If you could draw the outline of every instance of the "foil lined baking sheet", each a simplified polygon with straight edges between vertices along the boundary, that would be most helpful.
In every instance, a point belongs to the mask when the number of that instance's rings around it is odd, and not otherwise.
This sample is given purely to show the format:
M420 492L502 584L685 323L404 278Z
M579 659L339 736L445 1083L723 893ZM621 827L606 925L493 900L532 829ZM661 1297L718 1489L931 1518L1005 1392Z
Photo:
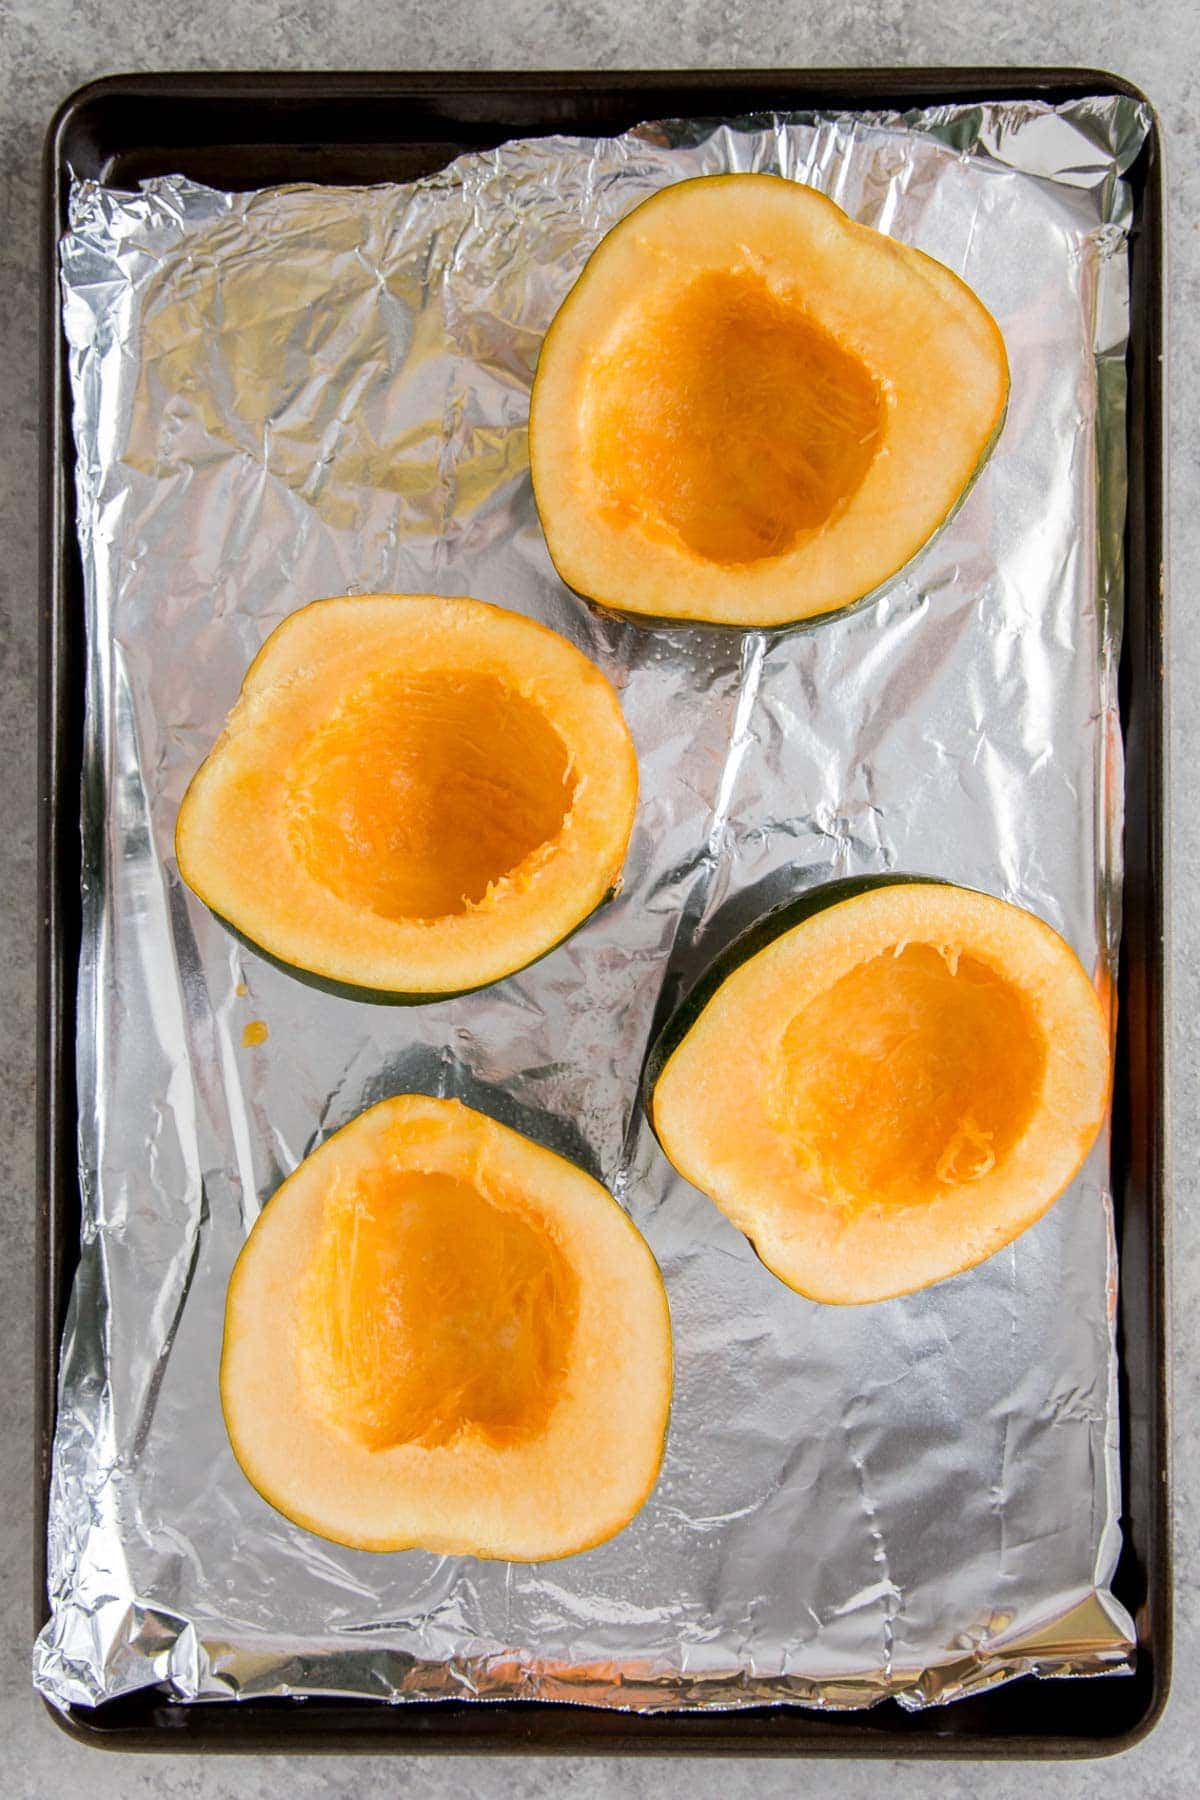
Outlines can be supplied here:
M156 1682L185 1699L329 1692L382 1698L531 1696L637 1708L942 1702L1021 1673L1086 1674L1127 1668L1134 1626L1108 1588L1119 1550L1114 1247L1105 1142L1042 1223L979 1269L914 1296L863 1308L818 1307L784 1288L719 1212L671 1172L640 1116L636 1084L653 1016L739 918L833 876L894 869L939 874L1007 896L1050 920L1103 982L1118 952L1122 775L1115 679L1120 627L1129 168L1149 124L1136 102L949 106L913 114L649 125L616 139L513 142L409 186L219 193L172 176L133 194L77 183L62 251L88 642L78 1063L83 1244L65 1335L50 1522L51 1617L35 1649L35 1682L55 1704L89 1703ZM949 529L875 604L793 635L642 629L589 609L555 579L532 505L525 440L530 382L544 329L602 233L652 190L689 175L769 169L825 190L854 216L938 256L975 288L1003 326L1014 374L1009 420L990 465ZM678 1376L665 1468L641 1515L611 1543L563 1562L516 1567L421 1553L378 1556L329 1545L286 1522L249 1488L226 1444L215 1385L226 1279L259 1207L313 1145L377 1099L408 1088L463 1098L581 1161L629 1208L663 1266L673 1314ZM479 995L417 1009L376 1008L315 993L244 950L180 884L171 846L178 803L267 632L307 599L367 590L469 593L543 619L593 656L618 685L641 759L642 800L622 894L537 966Z

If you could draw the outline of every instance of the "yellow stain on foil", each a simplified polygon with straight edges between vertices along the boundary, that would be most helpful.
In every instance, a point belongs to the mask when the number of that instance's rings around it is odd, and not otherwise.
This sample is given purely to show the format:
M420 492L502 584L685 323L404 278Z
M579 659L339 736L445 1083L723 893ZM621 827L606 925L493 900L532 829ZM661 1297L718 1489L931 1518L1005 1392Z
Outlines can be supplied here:
M245 981L239 981L236 986L235 993L238 998L248 996L248 988Z
M264 1020L251 1020L245 1025L242 1036L242 1046L248 1048L259 1046L266 1042L269 1036L269 1029Z

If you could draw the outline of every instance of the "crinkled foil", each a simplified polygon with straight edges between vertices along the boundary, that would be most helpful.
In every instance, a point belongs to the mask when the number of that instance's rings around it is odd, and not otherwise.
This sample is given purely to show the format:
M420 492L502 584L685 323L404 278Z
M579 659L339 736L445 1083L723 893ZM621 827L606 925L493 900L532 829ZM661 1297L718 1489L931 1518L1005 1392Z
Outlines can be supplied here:
M79 183L62 249L88 640L78 1065L84 1242L65 1334L50 1527L52 1616L36 1647L36 1684L57 1704L93 1702L156 1682L183 1698L328 1693L385 1698L525 1696L641 1708L942 1702L1023 1672L1082 1674L1128 1667L1134 1626L1108 1589L1119 1551L1114 1246L1105 1143L1045 1220L977 1270L910 1297L855 1309L812 1305L775 1280L713 1204L672 1174L638 1110L637 1080L655 1007L726 930L722 921L834 876L891 869L936 873L1004 895L1050 920L1103 980L1117 953L1122 768L1115 677L1120 620L1129 167L1148 125L1137 103L1111 97L1066 105L988 104L914 114L647 126L615 140L539 139L464 158L415 185L224 194L172 177L130 194ZM854 216L926 250L964 276L1002 323L1014 374L1008 423L988 468L949 529L874 605L792 635L643 629L591 611L556 580L532 506L525 433L531 376L546 325L601 235L650 191L687 175L771 169L824 189ZM462 1097L574 1156L612 1188L649 1239L670 1289L678 1378L662 1479L635 1522L602 1548L543 1566L340 1549L288 1523L252 1491L231 1457L217 1398L225 1281L259 1207L316 1143L377 1099L408 1088ZM640 755L642 799L622 894L536 967L475 996L415 1009L379 1008L319 995L245 951L180 884L172 840L179 800L271 627L312 597L367 590L466 592L543 619L593 656L618 686Z

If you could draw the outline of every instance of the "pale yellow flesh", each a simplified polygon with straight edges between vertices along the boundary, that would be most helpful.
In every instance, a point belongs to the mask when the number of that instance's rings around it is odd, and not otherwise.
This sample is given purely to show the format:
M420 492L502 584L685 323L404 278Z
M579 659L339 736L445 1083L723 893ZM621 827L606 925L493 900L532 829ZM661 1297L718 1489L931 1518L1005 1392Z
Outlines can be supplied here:
M554 320L539 361L531 408L531 458L536 499L552 557L566 582L591 597L629 612L748 625L780 624L839 608L874 591L909 562L958 503L996 437L1008 397L1008 366L1001 333L985 307L949 269L855 221L814 189L766 175L731 175L678 183L637 208L604 239Z
M652 1099L655 1127L671 1161L750 1237L763 1261L788 1284L814 1299L848 1303L886 1298L936 1282L990 1256L1040 1217L1076 1174L1104 1122L1111 1061L1107 1023L1094 989L1066 941L1036 917L991 897L945 885L915 883L875 890L831 906L782 935L725 980L665 1066Z
M175 844L182 876L211 908L280 960L327 978L383 991L433 995L477 986L521 968L565 937L611 891L623 865L637 801L637 759L615 692L600 671L567 641L536 623L472 599L429 596L362 596L316 602L294 614L273 633L249 671L225 732L194 778L181 808Z
M524 1560L564 1556L602 1542L632 1519L654 1485L661 1458L671 1392L670 1325L661 1277L645 1242L605 1189L571 1164L457 1102L402 1095L367 1111L313 1153L272 1198L243 1249L229 1285L221 1376L222 1403L234 1452L253 1485L286 1517L332 1540L375 1551L408 1548Z

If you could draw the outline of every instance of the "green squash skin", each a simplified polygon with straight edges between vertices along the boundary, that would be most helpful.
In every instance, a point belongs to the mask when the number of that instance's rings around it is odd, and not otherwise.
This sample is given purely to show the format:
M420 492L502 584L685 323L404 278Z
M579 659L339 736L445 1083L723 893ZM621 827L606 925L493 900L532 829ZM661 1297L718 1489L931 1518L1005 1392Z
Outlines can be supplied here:
M559 939L533 958L482 983L464 989L419 993L380 989L341 981L289 963L266 949L213 909L209 909L222 926L246 949L278 971L315 990L337 998L363 1004L411 1007L436 1004L464 997L493 986L533 967L559 948L602 911L619 893L619 886L614 886L590 912L586 914Z
M771 945L776 939L818 914L866 893L893 886L963 886L944 879L916 874L899 873L845 878L822 884L808 892L771 910L721 951L679 1003L655 1039L644 1064L642 1083L643 1105L652 1131L662 1147L654 1116L654 1091L667 1063L724 982L740 967Z

